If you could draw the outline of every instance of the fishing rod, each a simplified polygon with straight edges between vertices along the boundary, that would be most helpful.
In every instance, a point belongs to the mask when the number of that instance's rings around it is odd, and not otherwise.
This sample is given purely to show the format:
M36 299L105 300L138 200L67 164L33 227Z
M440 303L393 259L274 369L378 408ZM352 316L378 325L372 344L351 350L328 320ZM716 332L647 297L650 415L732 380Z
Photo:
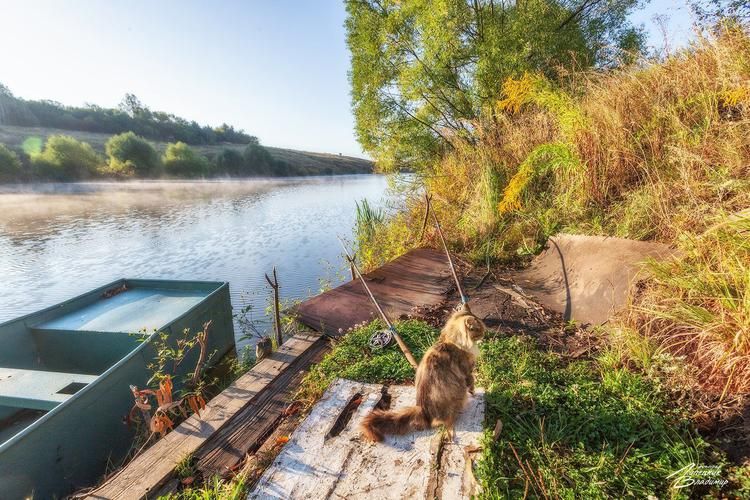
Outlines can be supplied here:
M422 236L423 236L427 221L430 214L432 215L439 237L448 260L449 267L455 282L460 298L462 304L468 305L469 297L464 294L463 288L457 274L453 260L453 259L448 249L441 226L434 210L431 209L431 200L432 196L425 193L426 209L422 230Z
M418 364L412 354L408 347L404 342L382 309L369 288L353 257L349 253L341 238L338 238L345 253L347 259L359 278L362 284L381 317L386 324L404 355L415 370L417 369Z

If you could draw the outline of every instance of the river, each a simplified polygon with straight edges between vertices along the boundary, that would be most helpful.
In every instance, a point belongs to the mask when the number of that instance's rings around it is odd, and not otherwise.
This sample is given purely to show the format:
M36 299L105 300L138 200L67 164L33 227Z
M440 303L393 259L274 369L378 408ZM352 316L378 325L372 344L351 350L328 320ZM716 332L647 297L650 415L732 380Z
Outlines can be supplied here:
M121 277L229 281L235 314L250 305L248 316L264 332L271 326L266 315L269 291L263 275L276 265L283 301L305 298L321 291L321 281L334 285L349 277L337 236L351 240L355 217L355 202L366 199L377 207L385 203L387 179L378 174L257 180L108 182L6 186L0 191L0 322L41 309ZM235 320L236 335L239 341L243 332ZM252 343L245 339L238 346Z

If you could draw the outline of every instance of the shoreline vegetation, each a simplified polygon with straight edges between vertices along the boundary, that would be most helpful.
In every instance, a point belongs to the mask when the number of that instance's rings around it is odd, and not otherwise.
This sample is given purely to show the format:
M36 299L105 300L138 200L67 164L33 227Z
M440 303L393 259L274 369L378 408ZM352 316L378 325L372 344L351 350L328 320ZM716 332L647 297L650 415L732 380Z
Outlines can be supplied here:
M348 1L347 35L352 57L353 105L360 142L382 171L414 170L417 181L401 187L401 206L389 211L358 210L357 254L368 271L414 248L424 222L424 192L430 194L452 251L481 270L522 266L543 249L549 237L561 232L657 241L678 250L664 262L648 261L626 307L602 326L567 324L561 330L580 328L601 340L596 354L574 360L518 333L497 331L484 342L478 368L488 405L485 440L477 475L485 497L702 497L749 498L750 490L750 196L750 7L741 2L691 1L699 17L696 40L684 49L645 55L642 35L624 17L638 4L614 1L599 9L568 9L569 3L548 1L494 5L445 2L433 10L407 0L383 9L379 2ZM358 360L335 363L336 373L348 375ZM501 435L493 436L496 417L504 424ZM329 359L342 357L336 346ZM366 376L382 383L384 375Z
M156 179L160 178L191 179L223 177L277 177L371 173L374 165L370 160L340 155L308 152L262 146L257 138L226 124L213 128L197 124L171 114L151 110L129 93L117 109L109 109L96 106L72 107L49 101L34 101L17 98L0 83L0 183L52 181L63 182L102 179Z

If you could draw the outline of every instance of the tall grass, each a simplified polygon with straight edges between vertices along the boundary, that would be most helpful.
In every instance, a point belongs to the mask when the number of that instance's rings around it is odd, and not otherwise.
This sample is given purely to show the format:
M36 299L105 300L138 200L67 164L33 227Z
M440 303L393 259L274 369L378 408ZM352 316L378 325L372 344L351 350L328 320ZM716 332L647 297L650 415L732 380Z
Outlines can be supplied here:
M667 59L611 71L571 75L564 87L553 85L540 76L528 74L505 82L502 99L488 107L472 127L475 135L470 139L454 138L455 148L420 175L453 248L475 259L516 260L537 252L551 234L563 231L661 241L680 248L680 254L668 263L651 263L652 277L636 301L626 322L658 348L685 357L697 366L703 385L722 391L746 391L750 389L749 348L750 255L747 250L748 231L738 215L750 208L750 35L734 29L715 37L701 38L689 48ZM406 210L390 218L358 241L372 267L417 244L412 236L420 231L424 209L417 196L406 201Z
M700 236L684 235L679 241L680 255L665 262L650 262L651 277L636 297L628 318L629 322L646 336L676 354L685 356L699 369L694 378L705 388L721 388L722 393L750 393L750 217L737 217L707 231Z

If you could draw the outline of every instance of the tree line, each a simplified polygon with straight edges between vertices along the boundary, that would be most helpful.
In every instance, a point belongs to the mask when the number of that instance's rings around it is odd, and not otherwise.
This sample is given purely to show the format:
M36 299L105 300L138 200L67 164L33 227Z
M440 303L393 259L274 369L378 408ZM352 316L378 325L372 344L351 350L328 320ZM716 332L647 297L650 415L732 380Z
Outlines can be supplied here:
M106 143L104 157L89 144L65 135L51 135L40 150L31 152L15 151L0 143L0 182L57 181L71 181L101 178L196 178L226 176L246 177L251 176L284 176L309 174L306 170L275 158L257 140L253 140L242 150L227 148L212 157L206 157L184 142L169 143L162 154L146 139L130 131L112 136Z
M211 145L224 143L248 144L258 139L227 124L216 127L203 126L194 121L190 121L176 115L160 111L152 111L133 94L127 94L117 108L105 108L91 104L82 107L68 106L49 100L27 100L17 97L4 85L0 82L0 123L17 126L54 128L98 133L117 134L131 131L140 136L163 142L181 142L194 145Z

